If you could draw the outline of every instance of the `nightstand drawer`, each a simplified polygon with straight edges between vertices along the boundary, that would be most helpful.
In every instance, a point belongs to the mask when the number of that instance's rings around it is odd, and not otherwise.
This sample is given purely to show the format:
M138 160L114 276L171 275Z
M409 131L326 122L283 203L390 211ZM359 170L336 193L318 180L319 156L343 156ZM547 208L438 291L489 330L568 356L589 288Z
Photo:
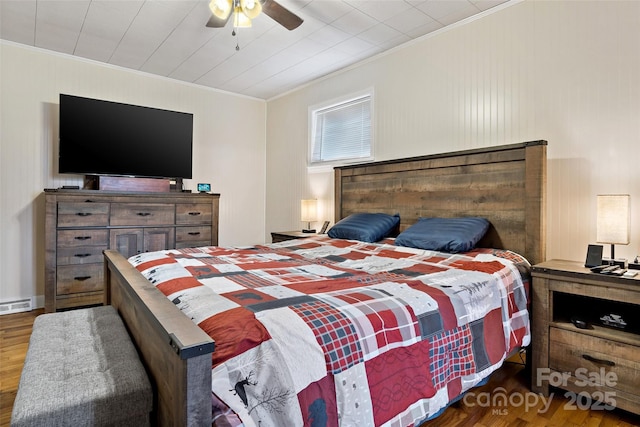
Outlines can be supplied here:
M109 203L93 203L59 202L57 208L58 208L57 225L59 227L97 226L104 226L108 225L109 213Z
M637 355L640 351L638 347L577 332L551 327L549 333L550 345L549 366L552 370L571 373L572 381L577 380L581 382L589 378L589 373L600 373L602 367L607 372L615 373L615 380L604 381L605 384L596 384L594 389L613 390L618 390L629 393L636 394L640 388L640 364L637 360ZM576 373L581 376L575 378Z

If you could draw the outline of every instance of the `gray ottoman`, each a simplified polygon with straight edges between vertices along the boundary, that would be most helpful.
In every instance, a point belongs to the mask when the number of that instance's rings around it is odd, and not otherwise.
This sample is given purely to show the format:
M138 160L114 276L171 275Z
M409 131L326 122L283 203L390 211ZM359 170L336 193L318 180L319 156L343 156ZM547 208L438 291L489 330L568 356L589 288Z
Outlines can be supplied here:
M153 401L151 386L143 366L120 317L111 305L42 315L35 320L12 414L11 426L138 426L149 425Z

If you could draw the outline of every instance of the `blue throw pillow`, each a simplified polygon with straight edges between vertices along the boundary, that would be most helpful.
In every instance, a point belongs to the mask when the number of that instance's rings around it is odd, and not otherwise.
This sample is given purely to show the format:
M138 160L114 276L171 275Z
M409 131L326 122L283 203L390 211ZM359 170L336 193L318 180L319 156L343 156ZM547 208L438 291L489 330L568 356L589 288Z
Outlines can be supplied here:
M461 218L421 218L413 225L398 235L395 241L395 245L453 253L465 252L474 248L476 244L486 233L490 224L487 219L478 217L465 217Z
M332 238L355 240L366 242L376 242L392 234L397 230L400 220L399 214L392 215L381 213L357 213L349 216L337 222L328 232L328 236Z

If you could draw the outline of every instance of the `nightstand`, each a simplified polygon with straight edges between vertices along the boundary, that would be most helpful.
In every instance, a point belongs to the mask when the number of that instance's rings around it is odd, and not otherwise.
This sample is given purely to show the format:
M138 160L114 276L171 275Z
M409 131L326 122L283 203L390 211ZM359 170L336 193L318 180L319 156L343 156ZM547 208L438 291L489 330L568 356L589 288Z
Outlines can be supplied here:
M640 415L640 315L640 274L633 278L629 278L593 273L578 262L554 260L532 266L532 390L548 397L551 386L564 390L571 403L579 408L606 409L614 406ZM611 314L621 316L627 323L626 327L605 326L602 317L612 319ZM571 318L579 318L587 321L587 328L580 328L572 323Z
M288 240L305 238L315 236L318 234L314 233L304 233L301 231L283 231L279 232L271 232L272 239L272 243L276 243Z

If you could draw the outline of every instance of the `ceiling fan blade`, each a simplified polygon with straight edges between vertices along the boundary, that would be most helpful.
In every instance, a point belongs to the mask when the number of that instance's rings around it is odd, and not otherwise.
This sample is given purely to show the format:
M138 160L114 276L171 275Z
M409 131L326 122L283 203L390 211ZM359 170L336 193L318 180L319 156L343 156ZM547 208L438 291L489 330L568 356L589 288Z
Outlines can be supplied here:
M206 27L215 28L220 28L225 26L229 19L229 17L233 14L229 14L229 16L225 19L221 19L216 16L212 14L206 25Z
M264 13L289 30L293 30L302 24L303 20L299 17L273 0L266 0L262 1L262 12Z

